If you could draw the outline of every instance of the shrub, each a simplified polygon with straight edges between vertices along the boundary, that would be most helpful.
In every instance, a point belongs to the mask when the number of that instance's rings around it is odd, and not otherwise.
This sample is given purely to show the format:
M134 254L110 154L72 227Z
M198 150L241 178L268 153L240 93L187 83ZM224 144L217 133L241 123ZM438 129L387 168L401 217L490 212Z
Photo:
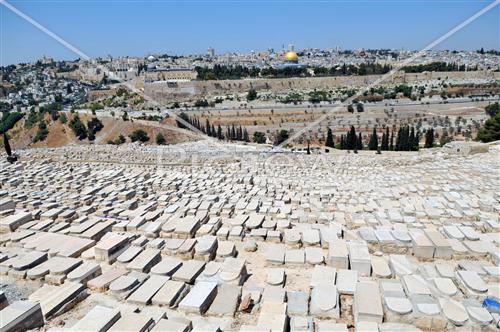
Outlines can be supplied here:
M287 130L281 129L283 130L278 131L276 135L276 139L274 144L277 145L281 144L289 138L289 133Z
M491 117L495 117L500 111L500 105L498 102L494 102L496 103L488 105L485 108L485 112Z
M45 121L40 121L38 125L38 130L33 140L34 143L45 140L49 132L46 125Z
M254 89L250 89L247 94L247 100L250 101L257 99L258 95L257 96L257 91Z
M83 140L83 139L87 138L88 134L87 129L77 114L70 122L69 125L72 130L79 140Z
M131 134L129 136L133 143L134 142L139 141L142 142L150 141L148 140L150 139L145 131L141 129L137 129L139 130L136 130Z
M495 116L489 119L485 122L484 127L479 130L477 136L477 140L479 140L483 142L489 142L493 141L500 140L500 113L497 113Z
M264 133L257 131L253 133L253 142L255 143L262 144L266 142L266 137Z
M59 116L59 121L63 124L67 123L67 118L65 114L63 113L62 112Z
M156 144L161 145L165 145L166 143L166 141L164 137L161 133L158 133L156 136Z

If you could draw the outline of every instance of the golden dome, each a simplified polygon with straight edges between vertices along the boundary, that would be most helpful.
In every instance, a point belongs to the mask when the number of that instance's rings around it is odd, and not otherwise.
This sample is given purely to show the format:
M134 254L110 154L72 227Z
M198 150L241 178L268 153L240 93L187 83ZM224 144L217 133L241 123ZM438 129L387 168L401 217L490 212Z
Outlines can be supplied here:
M292 51L287 51L285 55L285 61L296 62L298 61L298 57L297 53L296 53Z

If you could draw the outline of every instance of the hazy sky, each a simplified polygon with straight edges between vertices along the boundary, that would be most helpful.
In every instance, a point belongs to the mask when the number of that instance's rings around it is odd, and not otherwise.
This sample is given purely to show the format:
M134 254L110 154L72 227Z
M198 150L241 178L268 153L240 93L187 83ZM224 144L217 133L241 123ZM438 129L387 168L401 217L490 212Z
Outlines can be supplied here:
M292 42L298 49L307 47L330 48L338 46L344 49L367 48L395 48L420 49L442 35L492 2L477 0L447 1L417 0L362 1L329 0L293 1L271 0L221 0L217 1L189 0L185 1L167 0L45 0L10 0L11 4L87 54L92 57L102 56L145 55L156 52L174 54L205 53L208 46L214 47L216 52L264 50L270 47L277 49ZM32 61L44 55L52 56L57 59L76 59L76 55L40 31L5 7L0 4L0 65ZM500 5L490 11L437 47L441 49L499 49Z

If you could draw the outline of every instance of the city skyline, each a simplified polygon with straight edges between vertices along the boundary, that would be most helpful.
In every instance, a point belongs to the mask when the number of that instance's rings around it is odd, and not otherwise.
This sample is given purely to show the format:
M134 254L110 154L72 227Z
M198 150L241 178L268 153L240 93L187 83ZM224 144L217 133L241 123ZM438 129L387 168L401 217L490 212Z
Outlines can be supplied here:
M290 43L295 45L296 49L313 48L327 49L339 46L343 49L399 49L418 50L492 2L445 1L431 2L404 1L399 3L375 1L361 1L348 4L337 1L287 2L272 1L264 4L258 1L246 1L229 4L221 1L190 1L183 3L172 1L147 1L143 4L133 1L120 2L106 1L98 4L92 1L10 1L11 4L93 58L98 57L143 56L153 53L164 53L181 55L206 53L207 47L212 46L218 54L232 52L248 53L252 50L261 51L272 47L277 51ZM0 65L34 61L44 55L52 57L57 60L71 60L79 57L19 17L4 6L0 6L1 28ZM454 50L499 49L498 27L500 10L496 7L435 48Z

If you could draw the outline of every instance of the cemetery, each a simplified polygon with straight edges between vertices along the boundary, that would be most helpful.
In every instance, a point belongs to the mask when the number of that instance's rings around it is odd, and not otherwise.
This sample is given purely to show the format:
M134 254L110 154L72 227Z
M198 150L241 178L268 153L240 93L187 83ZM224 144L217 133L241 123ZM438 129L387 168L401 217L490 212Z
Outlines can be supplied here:
M430 149L426 151L377 155L337 153L318 155L267 154L253 146L230 144L218 150L210 143L193 142L177 146L70 146L52 149L29 149L20 151L20 160L13 164L0 161L0 331L278 331L496 331L500 330L500 148L492 146L487 152L470 155L452 155Z

